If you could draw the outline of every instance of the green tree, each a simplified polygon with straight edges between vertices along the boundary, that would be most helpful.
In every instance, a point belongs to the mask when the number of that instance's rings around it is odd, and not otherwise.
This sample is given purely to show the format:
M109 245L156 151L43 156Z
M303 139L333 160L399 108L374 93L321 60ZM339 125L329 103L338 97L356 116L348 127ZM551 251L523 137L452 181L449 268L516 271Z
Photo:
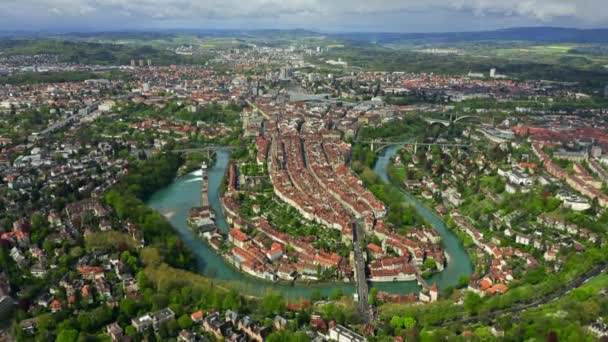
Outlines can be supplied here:
M121 300L119 305L120 313L128 317L132 317L133 316L137 313L138 307L138 303L135 301L129 298L125 298Z
M374 306L377 305L377 298L378 290L374 287L372 287L369 294L368 300L369 304Z
M424 262L424 267L431 270L436 269L436 264L433 258L427 258Z
M272 314L276 314L280 313L283 309L285 304L282 295L278 293L271 292L267 294L262 298L262 307L263 313L267 315Z
M81 331L90 331L93 326L93 324L92 319L90 314L86 312L79 314L77 320Z
M404 322L402 317L398 316L393 316L390 321L390 325L394 330L400 329L404 326Z
M406 329L412 329L416 326L417 322L415 318L411 316L405 316L402 321L403 323L403 327Z
M133 338L138 334L136 329L132 325L128 325L125 329L125 334Z
M278 331L270 334L266 339L267 342L305 342L310 341L310 339L305 332L301 331L295 332L282 331Z
M334 300L338 300L344 296L344 293L342 289L341 288L337 288L333 290L330 296L330 299Z
M189 316L185 314L180 317L179 318L177 322L180 328L183 329L188 329L192 327L193 323L193 322Z
M64 329L59 332L57 336L56 342L76 342L79 334L77 330L73 329Z
M469 291L468 291L465 296L464 301L464 307L466 311L470 314L476 314L479 310L480 307L482 303L482 298L477 294L473 292Z

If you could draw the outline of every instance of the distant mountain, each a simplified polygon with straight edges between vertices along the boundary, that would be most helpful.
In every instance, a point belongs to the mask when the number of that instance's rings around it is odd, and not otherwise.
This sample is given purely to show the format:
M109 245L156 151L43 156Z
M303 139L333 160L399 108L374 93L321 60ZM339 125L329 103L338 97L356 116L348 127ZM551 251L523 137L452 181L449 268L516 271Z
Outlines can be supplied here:
M70 39L88 39L93 38L118 39L135 39L150 40L175 37L181 35L196 35L202 37L225 38L223 37L242 38L277 39L286 40L295 38L328 37L349 41L355 44L363 44L374 43L382 45L403 43L424 44L432 44L485 41L503 42L510 41L525 41L539 43L608 43L608 29L584 29L549 27L521 27L489 31L454 32L434 33L347 32L337 33L326 33L318 31L301 29L161 29L120 30L114 31L75 31L53 32L15 31L0 31L0 39L5 39L9 37L20 38L39 38L48 37Z
M337 38L358 42L374 42L378 44L390 44L410 42L411 43L447 43L462 42L485 41L526 41L542 43L604 43L608 42L608 29L581 29L549 27L521 27L490 31L462 32L430 33L346 33L332 34L331 36Z

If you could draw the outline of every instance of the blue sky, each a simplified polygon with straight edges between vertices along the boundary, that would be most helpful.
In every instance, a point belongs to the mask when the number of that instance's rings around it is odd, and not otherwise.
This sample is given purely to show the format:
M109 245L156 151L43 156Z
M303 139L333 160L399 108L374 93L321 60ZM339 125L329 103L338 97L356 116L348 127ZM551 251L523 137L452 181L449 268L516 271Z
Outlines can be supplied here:
M249 0L245 1L239 0L0 0L0 30L99 30L185 28L219 29L234 28L300 28L327 31L360 31L427 32L482 30L522 26L608 27L608 0Z

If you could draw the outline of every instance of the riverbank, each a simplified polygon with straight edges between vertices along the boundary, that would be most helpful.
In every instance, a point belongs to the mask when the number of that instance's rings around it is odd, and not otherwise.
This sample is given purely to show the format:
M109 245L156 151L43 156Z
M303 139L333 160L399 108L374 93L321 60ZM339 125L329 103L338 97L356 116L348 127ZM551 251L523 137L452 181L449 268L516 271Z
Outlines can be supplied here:
M438 232L441 236L446 256L448 261L443 271L439 272L427 279L428 284L437 284L440 289L456 286L461 276L470 276L473 272L473 265L469 255L460 240L453 231L449 229L438 214L423 203L407 192L398 184L394 184L403 196L406 202L413 206L416 211L425 221L430 226ZM385 152L378 157L373 170L386 183L392 183L388 175L388 168L392 158L402 146L395 145L387 148Z
M273 283L248 276L228 265L224 259L190 230L186 223L189 208L200 205L200 189L202 178L194 172L177 179L169 186L153 194L147 202L150 207L161 212L173 212L172 216L167 218L175 230L192 252L197 262L197 272L208 277L224 281L235 282L242 292L253 295L264 293L270 290L281 292L285 297L294 299L301 298L310 298L313 292L318 292L322 295L327 296L333 292L339 290L348 295L356 293L355 285L336 282L317 284L296 284L292 286ZM427 279L429 284L437 284L441 290L456 285L461 275L470 275L472 271L467 253L454 237L446 239L445 234L452 234L443 224L439 217L435 216L430 225L442 236L447 256L451 261L443 271L436 274ZM209 169L209 202L216 214L216 223L220 232L227 233L229 226L221 208L219 189L230 159L230 154L226 151L218 151L214 165ZM422 288L414 281L406 282L371 282L371 286L379 291L396 294L405 294L418 293ZM375 171L381 176L386 176L386 168L389 160L397 151L390 148L377 161ZM423 215L430 213L428 209ZM382 163L383 157L386 163Z

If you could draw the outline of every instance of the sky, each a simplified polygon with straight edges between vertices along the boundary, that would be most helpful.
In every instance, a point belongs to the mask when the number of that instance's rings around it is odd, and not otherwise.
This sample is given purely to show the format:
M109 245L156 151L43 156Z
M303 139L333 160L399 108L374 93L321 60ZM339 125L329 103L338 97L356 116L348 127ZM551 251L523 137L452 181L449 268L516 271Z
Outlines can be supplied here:
M69 30L83 30L166 29L172 28L195 29L293 29L297 28L326 31L433 32L488 30L511 27L534 26L550 26L591 28L608 27L608 0L0 0L0 30L24 31Z

